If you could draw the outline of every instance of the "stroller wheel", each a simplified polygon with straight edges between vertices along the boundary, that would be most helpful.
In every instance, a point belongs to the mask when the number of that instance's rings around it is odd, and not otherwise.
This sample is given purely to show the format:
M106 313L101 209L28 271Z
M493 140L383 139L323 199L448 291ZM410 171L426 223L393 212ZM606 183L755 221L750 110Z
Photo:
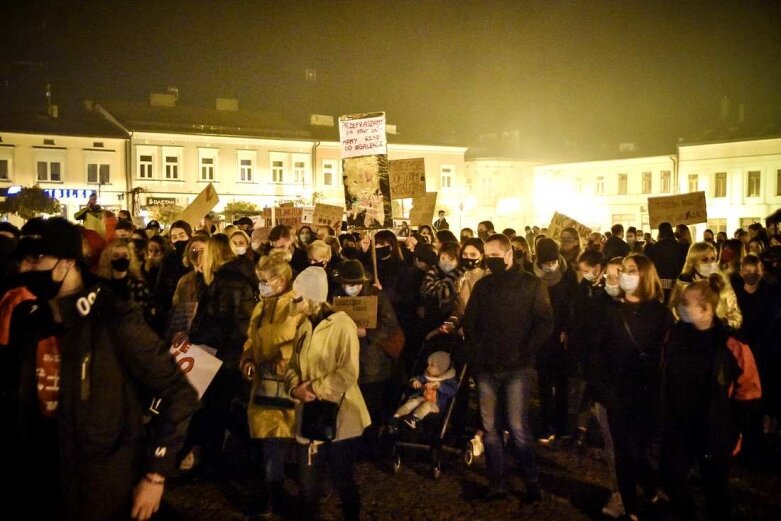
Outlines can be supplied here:
M471 467L474 462L475 457L474 454L472 447L470 446L464 453L463 460L464 458L464 462L467 467Z
M394 448L393 454L392 459L393 457L392 464L392 469L394 474L398 474L400 472L401 468L401 456L398 450Z

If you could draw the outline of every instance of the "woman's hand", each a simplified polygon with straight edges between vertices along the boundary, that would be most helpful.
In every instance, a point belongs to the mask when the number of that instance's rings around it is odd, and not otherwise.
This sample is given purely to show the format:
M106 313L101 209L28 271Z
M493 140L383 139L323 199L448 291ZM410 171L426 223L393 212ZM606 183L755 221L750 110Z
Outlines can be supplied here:
M417 244L417 240L415 237L411 236L410 237L409 236L405 242L405 244L406 248L411 252L413 252Z
M419 389L422 387L422 383L418 380L417 379L413 379L411 382L411 387L414 389Z
M311 386L311 382L303 382L291 391L291 395L295 398L303 402L309 402L314 401L317 397L312 391Z
M164 489L164 483L151 482L143 477L134 490L131 517L136 520L141 521L145 521L149 519L156 513L159 508ZM162 480L162 476L154 474L154 478Z

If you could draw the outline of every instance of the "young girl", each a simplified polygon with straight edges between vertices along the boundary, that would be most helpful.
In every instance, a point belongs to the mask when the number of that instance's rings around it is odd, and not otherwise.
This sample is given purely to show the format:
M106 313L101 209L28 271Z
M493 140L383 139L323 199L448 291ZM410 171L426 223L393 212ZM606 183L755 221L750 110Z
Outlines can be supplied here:
M677 310L681 320L672 328L667 346L663 372L662 429L662 451L661 468L674 509L681 519L691 519L694 514L694 504L688 482L688 475L693 462L697 460L703 480L708 519L727 519L731 518L728 482L729 461L740 449L739 418L749 404L758 402L761 395L759 378L754 359L748 346L735 339L716 315L724 282L720 274L712 274L706 279L691 283L682 290Z

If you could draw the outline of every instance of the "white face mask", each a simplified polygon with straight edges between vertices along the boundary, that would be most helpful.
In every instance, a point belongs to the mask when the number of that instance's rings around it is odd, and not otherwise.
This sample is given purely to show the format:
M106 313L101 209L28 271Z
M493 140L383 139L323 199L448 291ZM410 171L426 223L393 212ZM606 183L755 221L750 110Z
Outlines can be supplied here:
M457 267L457 263L456 262L452 262L440 261L439 264L440 269L445 273L449 273Z
M235 247L237 255L243 255L246 253L247 249L246 247L243 246L239 247Z
M345 293L349 296L358 296L363 288L363 285L359 284L360 285L345 285L344 288Z
M589 282L593 282L595 279L596 278L593 272L585 272L583 276L584 279Z
M621 294L621 289L619 285L615 285L609 284L606 283L605 288L607 294L612 297L617 297Z
M687 307L683 305L678 305L677 310L678 314L682 322L691 323L694 321Z
M262 283L260 283L259 286L259 292L261 297L266 298L272 297L275 293L271 285Z
M640 277L638 274L630 274L622 273L619 280L619 284L621 288L625 293L630 294L634 293L637 289L639 285Z
M552 273L558 270L559 266L559 262L555 261L553 264L549 265L544 265L542 266L542 270L547 273Z
M701 276L706 278L713 273L718 271L718 263L699 263L697 266L697 271Z
M252 241L251 246L253 250L257 250L260 248L261 244L258 242L253 242Z

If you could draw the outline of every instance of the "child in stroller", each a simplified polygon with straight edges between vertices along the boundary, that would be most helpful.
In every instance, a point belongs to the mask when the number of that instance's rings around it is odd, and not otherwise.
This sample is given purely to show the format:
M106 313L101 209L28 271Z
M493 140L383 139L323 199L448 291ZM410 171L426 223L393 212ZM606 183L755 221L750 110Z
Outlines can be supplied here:
M429 414L445 410L449 402L456 394L458 390L458 382L455 369L452 367L449 353L442 351L435 351L428 357L426 372L410 380L410 386L416 390L410 397L397 411L394 416L397 421L400 417L408 427L415 429L419 421Z

